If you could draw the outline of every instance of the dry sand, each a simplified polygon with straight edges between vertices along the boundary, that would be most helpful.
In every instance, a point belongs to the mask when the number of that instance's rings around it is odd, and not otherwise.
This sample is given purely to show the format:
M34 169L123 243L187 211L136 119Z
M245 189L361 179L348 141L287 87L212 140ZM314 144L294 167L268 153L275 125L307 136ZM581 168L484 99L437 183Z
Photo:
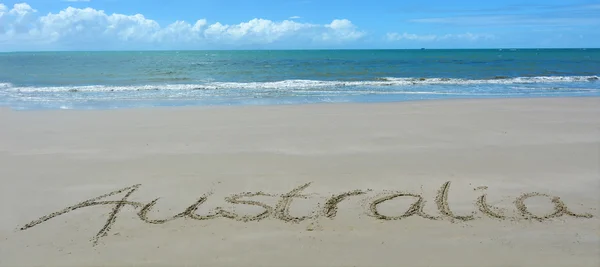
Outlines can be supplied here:
M105 111L0 111L0 212L0 266L427 266L600 266L600 98L558 98L550 99L478 100L431 101L387 104L339 104L291 106L140 109Z

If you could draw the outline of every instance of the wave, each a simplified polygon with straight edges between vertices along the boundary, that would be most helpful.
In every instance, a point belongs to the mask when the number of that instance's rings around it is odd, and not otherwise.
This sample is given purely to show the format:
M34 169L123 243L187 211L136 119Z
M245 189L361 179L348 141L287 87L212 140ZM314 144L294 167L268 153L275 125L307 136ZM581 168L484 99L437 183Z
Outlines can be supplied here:
M0 83L0 89L6 88L10 88L14 86L10 83Z
M487 79L468 79L446 78L399 78L389 77L379 78L369 81L332 81L310 80L287 80L271 82L249 82L245 83L235 82L214 82L194 84L166 84L144 85L118 86L99 85L79 86L32 87L16 87L9 83L0 83L0 89L4 89L19 92L29 93L38 92L108 92L131 91L166 90L208 90L231 89L262 90L280 90L293 89L300 90L323 89L345 87L362 87L395 86L434 85L470 85L503 84L528 84L551 83L594 82L599 80L599 76L554 76L520 77L510 78L502 76L498 76Z

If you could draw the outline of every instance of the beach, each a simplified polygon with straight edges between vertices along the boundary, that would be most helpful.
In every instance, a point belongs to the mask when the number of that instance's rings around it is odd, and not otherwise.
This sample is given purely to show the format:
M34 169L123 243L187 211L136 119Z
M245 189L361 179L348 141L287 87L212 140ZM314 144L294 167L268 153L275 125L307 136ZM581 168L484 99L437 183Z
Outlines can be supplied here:
M38 110L24 111L0 110L0 197L0 266L547 266L600 266L600 97L546 98L436 100L371 104L367 103L247 106L139 108L110 110Z

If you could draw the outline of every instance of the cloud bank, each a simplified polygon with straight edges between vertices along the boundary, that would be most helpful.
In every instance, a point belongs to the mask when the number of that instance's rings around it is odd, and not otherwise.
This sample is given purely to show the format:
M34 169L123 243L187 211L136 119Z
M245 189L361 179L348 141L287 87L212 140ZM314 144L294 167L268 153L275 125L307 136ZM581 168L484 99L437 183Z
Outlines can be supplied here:
M147 18L143 14L128 15L115 13L111 14L91 8L77 8L69 7L57 13L50 13L43 15L26 3L15 4L12 8L0 3L0 50L89 49L134 49L153 48L188 49L255 47L284 45L288 44L310 46L322 46L346 44L363 38L366 33L358 29L349 19L336 19L328 24L299 23L292 20L274 21L258 18L232 25L222 24L218 22L210 23L203 18L192 23L179 21L161 27L157 21Z
M495 39L495 36L490 34L475 34L467 32L469 33L457 34L453 34L437 35L431 34L427 35L423 35L404 33L388 33L386 37L388 41L399 41L403 40L414 41L431 41L454 40L474 41L483 40L490 40Z

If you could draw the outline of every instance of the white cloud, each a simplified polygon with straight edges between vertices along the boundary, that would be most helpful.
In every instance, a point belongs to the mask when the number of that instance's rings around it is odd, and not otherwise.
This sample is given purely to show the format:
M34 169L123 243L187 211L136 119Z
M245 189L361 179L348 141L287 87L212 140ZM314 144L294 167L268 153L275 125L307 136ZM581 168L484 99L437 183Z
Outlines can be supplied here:
M456 34L434 35L433 34L423 35L405 33L399 34L401 33L388 33L386 36L388 41L399 41L403 40L416 41L431 41L454 40L460 40L473 41L494 39L496 36L489 34L476 34L470 33Z
M232 47L248 45L273 45L285 43L295 44L300 43L318 45L325 45L356 41L366 35L350 21L345 19L337 19L328 24L299 23L292 20L276 21L258 18L237 24L225 25L218 22L210 24L203 18L193 23L178 21L162 27L158 22L141 15L108 14L103 11L90 8L77 8L69 7L57 13L40 14L26 3L20 3L10 8L0 3L0 44L7 48L2 50L41 49L133 49L141 47L192 48L221 48L224 44Z
M7 6L1 3L0 4L0 19L3 18L5 13L9 11ZM5 24L0 24L0 25L4 25Z
M293 16L289 17L289 19L299 19L302 17L298 16Z
M482 16L466 16L446 17L424 18L408 20L410 22L417 23L440 24L447 24L459 26L503 26L507 25L516 26L587 26L600 24L600 18L596 17L581 16L579 17L559 17L553 16L545 17L541 17L522 15L486 15Z
M322 33L321 38L324 40L328 40L336 42L344 41L349 40L355 40L360 38L364 36L365 32L358 31L356 26L352 24L352 22L346 19L335 19L329 24L323 25L329 30Z
M252 43L272 43L278 40L296 35L303 34L303 32L312 28L318 28L321 26L295 22L286 20L281 22L275 22L263 19L254 19L249 21L234 25L224 25L217 23L210 25L204 32L204 38L211 40L219 40L226 43L244 41Z
M438 37L435 35L421 35L405 33L401 34L397 33L388 33L387 35L387 39L391 41L406 40L431 41L434 40Z
M25 3L19 3L14 5L12 9L8 10L7 6L0 7L0 20L2 23L3 32L11 31L17 33L24 33L28 31L31 24L35 22L35 14L37 11ZM10 26L7 30L6 26ZM3 8L6 11L2 11Z

